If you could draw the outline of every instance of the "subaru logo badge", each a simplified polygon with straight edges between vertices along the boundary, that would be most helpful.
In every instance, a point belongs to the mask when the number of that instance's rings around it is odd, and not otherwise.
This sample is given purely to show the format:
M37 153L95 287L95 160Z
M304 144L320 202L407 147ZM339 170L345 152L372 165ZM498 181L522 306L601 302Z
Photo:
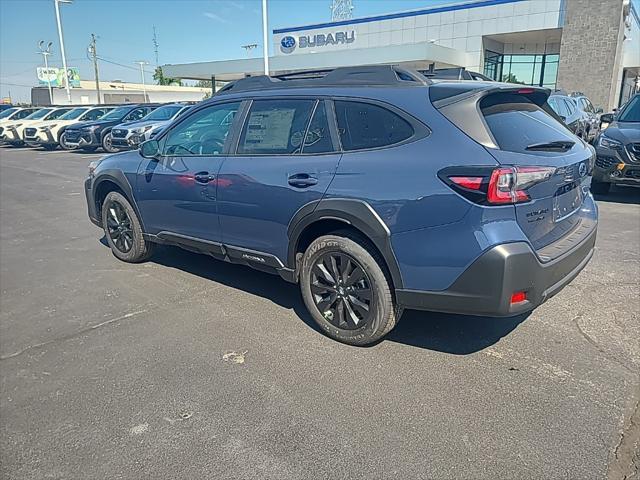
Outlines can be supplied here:
M586 176L587 172L587 167L586 162L582 162L579 166L579 176L582 177Z
M294 37L292 36L286 36L281 39L280 46L282 52L287 54L293 52L296 46L296 41Z

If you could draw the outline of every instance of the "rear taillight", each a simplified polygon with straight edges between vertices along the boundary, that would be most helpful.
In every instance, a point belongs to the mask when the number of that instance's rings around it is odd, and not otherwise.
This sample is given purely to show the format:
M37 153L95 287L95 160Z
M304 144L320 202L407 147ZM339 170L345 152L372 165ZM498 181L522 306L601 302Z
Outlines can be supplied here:
M448 167L438 173L439 177L452 188L462 195L476 203L494 205L500 205L527 202L530 198L526 190L532 186L551 177L555 171L555 167L544 167L530 166L524 167L519 166L515 167L501 167L497 168L477 167Z

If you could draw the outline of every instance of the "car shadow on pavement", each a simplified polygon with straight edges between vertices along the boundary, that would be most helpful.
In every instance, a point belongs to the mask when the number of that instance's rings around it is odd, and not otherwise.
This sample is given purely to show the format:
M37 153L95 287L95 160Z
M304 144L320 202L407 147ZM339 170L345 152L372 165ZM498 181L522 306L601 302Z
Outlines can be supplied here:
M515 329L528 317L529 313L507 318L480 317L474 316L407 310L403 315L397 327L387 336L386 340L436 351L458 355L467 355L484 349L496 343Z
M624 186L612 185L610 192L606 194L595 194L594 197L596 201L628 204L640 204L640 187L632 186Z
M394 330L378 343L393 342L456 355L464 355L473 353L493 345L512 331L527 318L528 314L507 318L492 318L407 310ZM278 305L291 310L308 326L316 332L321 332L307 311L297 285L285 281L278 276L252 269L246 266L215 260L207 256L170 246L159 246L150 262L176 269L255 295L268 299ZM100 241L103 245L108 246L104 236Z

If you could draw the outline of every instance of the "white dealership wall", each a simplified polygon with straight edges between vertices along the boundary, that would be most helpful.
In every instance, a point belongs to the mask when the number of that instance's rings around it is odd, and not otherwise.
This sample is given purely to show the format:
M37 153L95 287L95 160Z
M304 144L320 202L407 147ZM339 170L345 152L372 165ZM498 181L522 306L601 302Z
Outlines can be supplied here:
M460 65L476 71L481 70L483 59L483 37L520 32L543 31L528 42L506 42L505 47L496 47L500 53L510 53L514 48L520 53L559 53L559 34L557 30L562 24L564 0L481 0L439 6L410 11L344 21L294 27L274 30L273 43L275 56L288 56L357 49L373 49L390 45L407 45L428 42L467 53L466 64ZM300 48L300 36L312 40L320 35L326 36L330 34L334 37L338 31L355 37L353 42ZM293 37L297 45L288 53L282 45L284 37Z
M485 0L459 1L444 5L432 6L425 0L425 8L349 20L273 29L273 50L270 63L271 74L363 64L398 64L413 68L426 69L432 63L437 67L459 66L483 73L486 49L501 54L558 54L564 69L573 70L581 89L590 90L584 81L601 82L600 74L605 65L594 64L589 53L594 48L601 49L600 42L618 44L615 62L611 100L629 94L640 70L640 41L638 12L628 0L586 0L586 4L600 7L618 18L626 18L628 25L619 41L613 32L602 28L598 14L587 21L567 17L567 5L574 5L575 0ZM227 81L262 73L262 58L239 59L169 65L163 66L164 74L171 77ZM572 25L571 41L580 47L580 54L567 60L560 54L566 25ZM609 109L615 104L603 100L600 105ZM394 2L386 2L392 8Z

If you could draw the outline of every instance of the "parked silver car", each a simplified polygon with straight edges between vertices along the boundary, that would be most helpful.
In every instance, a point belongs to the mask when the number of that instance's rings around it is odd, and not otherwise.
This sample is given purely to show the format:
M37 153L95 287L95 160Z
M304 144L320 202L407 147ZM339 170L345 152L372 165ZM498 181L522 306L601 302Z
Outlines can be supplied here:
M189 109L193 105L184 103L177 103L173 104L169 104L159 107L151 112L139 121L117 125L111 130L112 142L112 148L120 150L128 150L133 148L137 148L139 144L151 138L153 133L159 131Z

